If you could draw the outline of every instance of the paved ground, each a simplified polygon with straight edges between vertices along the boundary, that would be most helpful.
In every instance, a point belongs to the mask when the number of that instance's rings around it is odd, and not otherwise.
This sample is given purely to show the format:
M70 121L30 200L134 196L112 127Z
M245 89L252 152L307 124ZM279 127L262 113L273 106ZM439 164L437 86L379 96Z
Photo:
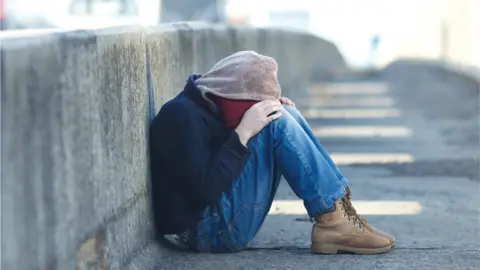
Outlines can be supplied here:
M389 254L370 256L346 255L312 255L309 250L311 225L302 206L286 183L282 183L276 201L264 226L249 250L238 254L214 255L171 250L162 252L161 258L157 257L156 269L403 269L479 269L480 265L479 132L479 107L478 92L463 93L463 89L445 89L440 85L427 85L420 83L375 78L314 85L305 93L294 98L298 106L307 118L319 137L351 182L354 204L375 226L393 233L397 238L397 248ZM158 257L156 247L146 250L144 256Z

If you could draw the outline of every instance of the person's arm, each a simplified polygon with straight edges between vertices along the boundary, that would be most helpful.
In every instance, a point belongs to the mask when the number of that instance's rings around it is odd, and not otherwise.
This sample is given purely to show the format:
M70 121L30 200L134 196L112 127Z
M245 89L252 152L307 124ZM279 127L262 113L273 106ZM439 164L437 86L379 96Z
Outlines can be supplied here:
M206 126L201 118L193 112L172 106L171 108L166 108L158 117L152 131L152 138L163 155L169 155L168 170L173 174L174 178L181 182L177 184L184 186L186 191L197 200L202 202L209 203L216 201L222 192L228 191L231 187L234 180L240 176L251 153L240 141L238 134L233 131L220 149L216 153L211 152L210 145L211 136Z

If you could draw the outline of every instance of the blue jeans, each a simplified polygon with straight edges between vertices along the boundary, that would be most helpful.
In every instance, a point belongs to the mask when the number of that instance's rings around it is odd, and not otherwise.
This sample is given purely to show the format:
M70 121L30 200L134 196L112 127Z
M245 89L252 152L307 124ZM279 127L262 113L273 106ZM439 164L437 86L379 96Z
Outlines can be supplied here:
M294 192L302 200L310 217L315 217L323 213L334 204L337 200L345 195L348 184L348 180L343 176L315 136L304 118L296 108L289 106L284 106L283 115L278 119L272 122L248 142L248 147L252 151L252 155L241 175L234 183L231 191L222 194L216 203L207 207L204 212L203 217L196 226L179 237L197 252L236 252L242 250L254 237L262 225L270 209L282 175L283 175Z

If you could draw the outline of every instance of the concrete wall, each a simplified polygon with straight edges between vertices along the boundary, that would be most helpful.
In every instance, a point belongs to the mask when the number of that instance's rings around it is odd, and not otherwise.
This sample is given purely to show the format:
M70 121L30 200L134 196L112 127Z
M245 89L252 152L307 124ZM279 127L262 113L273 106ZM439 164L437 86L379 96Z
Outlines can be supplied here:
M195 23L180 23L147 28L130 27L68 32L0 33L1 51L1 177L2 181L1 200L2 207L1 226L2 270L43 269L123 269L152 240L153 234L149 197L149 185L147 135L149 120L165 102L181 91L188 74L204 72L220 59L239 50L252 49L276 58L280 66L279 76L285 92L295 91L315 76L329 76L331 71L344 67L344 62L334 45L322 39L301 33L262 29L233 28Z

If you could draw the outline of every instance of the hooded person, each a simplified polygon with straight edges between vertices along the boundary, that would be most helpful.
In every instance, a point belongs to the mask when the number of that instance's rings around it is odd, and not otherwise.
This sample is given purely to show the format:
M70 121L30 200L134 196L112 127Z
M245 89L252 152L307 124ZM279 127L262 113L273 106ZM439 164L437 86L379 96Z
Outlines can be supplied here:
M306 210L313 222L311 235L312 253L329 253L346 252L375 254L390 251L395 244L394 237L373 227L357 213L350 201L349 181L344 177L299 111L294 106L282 106L281 90L277 78L278 65L274 59L251 51L242 51L224 58L203 75L191 75L181 93L163 106L151 124L150 131L151 185L155 227L158 235L175 234L192 249L201 252L236 252L242 250L252 241L268 214L283 175L296 195L303 201Z
M281 89L277 77L278 67L277 62L273 58L259 54L253 51L240 51L223 59L216 64L205 74L195 81L195 85L201 92L203 97L212 110L221 112L224 125L231 130L237 127L246 111L257 102L265 100L278 100L281 96Z

